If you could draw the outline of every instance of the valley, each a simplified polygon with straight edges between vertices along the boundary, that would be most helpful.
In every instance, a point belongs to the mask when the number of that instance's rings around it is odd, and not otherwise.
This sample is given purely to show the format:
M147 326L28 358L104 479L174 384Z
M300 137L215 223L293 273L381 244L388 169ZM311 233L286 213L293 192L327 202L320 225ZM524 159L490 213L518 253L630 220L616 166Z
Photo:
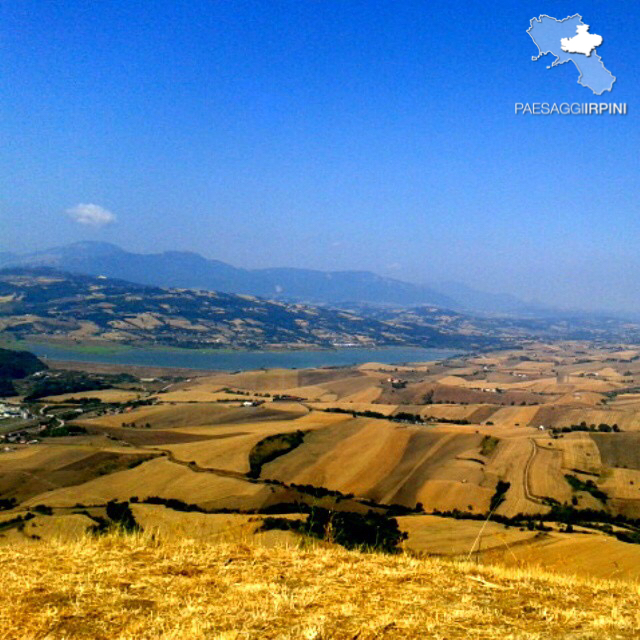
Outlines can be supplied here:
M115 505L124 505L138 527L172 537L191 536L223 540L262 540L269 545L300 540L302 523L320 513L375 514L396 520L405 538L399 546L410 554L472 558L480 562L544 567L559 572L636 580L640 551L640 350L628 346L595 347L585 342L535 343L523 348L457 356L446 360L392 365L372 362L354 367L261 370L230 373L160 369L146 375L100 365L100 371L73 372L74 363L55 363L14 381L16 394L5 402L29 413L22 428L13 421L3 432L0 450L0 542L70 535L112 523Z

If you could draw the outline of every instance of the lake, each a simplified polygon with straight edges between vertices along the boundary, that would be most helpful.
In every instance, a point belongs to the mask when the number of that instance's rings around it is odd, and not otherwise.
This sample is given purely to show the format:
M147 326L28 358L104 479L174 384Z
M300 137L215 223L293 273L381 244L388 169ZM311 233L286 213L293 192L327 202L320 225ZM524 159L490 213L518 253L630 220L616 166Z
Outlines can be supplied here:
M178 349L151 349L135 348L115 349L111 351L94 351L61 347L45 344L25 343L19 347L26 349L40 357L56 360L113 364L140 365L231 371L267 368L309 368L356 365L368 362L378 362L386 364L398 364L410 362L420 362L446 359L461 352L439 349L409 348L345 348L332 350L268 351L206 351Z

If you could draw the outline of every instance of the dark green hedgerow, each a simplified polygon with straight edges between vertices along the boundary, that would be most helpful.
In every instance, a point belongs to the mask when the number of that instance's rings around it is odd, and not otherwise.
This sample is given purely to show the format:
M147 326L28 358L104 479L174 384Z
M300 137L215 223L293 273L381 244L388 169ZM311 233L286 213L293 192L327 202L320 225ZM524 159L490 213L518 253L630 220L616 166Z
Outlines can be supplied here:
M294 432L277 434L265 438L256 444L251 451L249 457L250 470L246 475L251 478L258 478L264 465L280 456L288 453L302 444L305 435L309 432L298 430Z

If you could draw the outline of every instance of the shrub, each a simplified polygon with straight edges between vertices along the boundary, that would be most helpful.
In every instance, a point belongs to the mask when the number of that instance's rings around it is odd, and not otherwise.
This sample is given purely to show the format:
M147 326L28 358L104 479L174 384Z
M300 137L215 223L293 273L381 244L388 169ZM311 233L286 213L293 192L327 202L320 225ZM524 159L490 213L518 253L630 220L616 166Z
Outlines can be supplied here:
M140 525L136 522L135 518L127 501L119 502L112 500L106 504L106 515L114 524L123 530L128 532L141 531Z
M151 496L144 499L142 502L146 504L162 505L173 510L183 512L196 512L207 513L207 511L198 505L186 503L178 499L171 498L167 499L156 496ZM133 497L130 502L134 502ZM136 503L138 500L136 497Z
M510 483L502 480L499 480L496 486L495 492L491 499L489 508L490 512L494 511L503 503L506 498L506 494L511 485Z
M41 504L33 507L32 510L33 511L41 515L51 515L53 514L53 510L50 506Z
M480 447L480 452L483 456L487 456L491 455L496 448L499 443L499 439L492 436L487 435L482 439Z

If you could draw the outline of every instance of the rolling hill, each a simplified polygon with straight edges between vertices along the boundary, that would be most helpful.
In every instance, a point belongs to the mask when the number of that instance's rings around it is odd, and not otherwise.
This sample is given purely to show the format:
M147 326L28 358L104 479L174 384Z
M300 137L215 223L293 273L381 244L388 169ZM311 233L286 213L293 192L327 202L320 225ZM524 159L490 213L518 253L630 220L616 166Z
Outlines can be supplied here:
M408 345L467 349L499 345L501 340L481 335L471 335L433 327L383 321L336 309L266 300L250 296L208 291L160 288L97 276L61 273L50 269L11 268L0 271L0 331L11 337L79 342L96 341L111 343L191 347L272 348L328 348L343 344L354 346L377 346Z
M346 544L332 524L351 521L353 534L367 518L397 519L397 531L404 533L398 550L536 567L540 565L566 574L635 581L640 575L640 398L640 352L615 345L594 349L585 344L565 343L478 355L462 355L448 360L401 366L370 363L357 367L317 369L264 369L252 371L136 379L113 370L110 385L47 395L23 402L33 419L7 425L0 439L0 547L77 537L87 531L116 525L118 510L126 508L142 530L171 538L228 541L265 545L301 543L303 534L324 545ZM57 382L66 371L64 363L51 363L51 369L30 377ZM300 528L314 525L325 511L334 513L322 531ZM482 394L482 398L469 403L469 392Z

